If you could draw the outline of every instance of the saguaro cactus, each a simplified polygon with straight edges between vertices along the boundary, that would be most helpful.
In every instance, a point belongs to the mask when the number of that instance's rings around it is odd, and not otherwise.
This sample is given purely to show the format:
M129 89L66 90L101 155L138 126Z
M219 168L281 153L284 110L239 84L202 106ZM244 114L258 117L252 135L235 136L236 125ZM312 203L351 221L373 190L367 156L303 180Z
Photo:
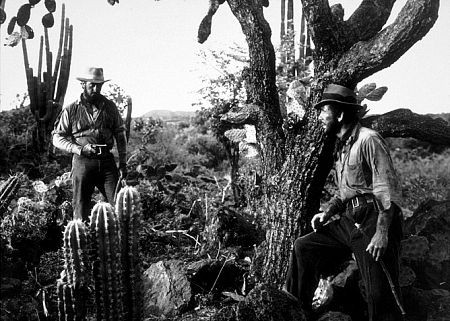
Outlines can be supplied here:
M79 320L83 320L86 315L86 301L88 297L88 292L87 287L89 279L89 267L87 247L88 241L87 229L84 223L80 219L76 219L69 222L66 227L64 233L64 245L63 249L65 265L61 277L57 283L59 321Z
M90 230L93 249L92 261L93 263L93 275L95 287L95 294L97 310L97 320L124 320L123 315L122 293L120 249L120 242L119 223L113 208L110 204L103 202L99 202L94 207L90 219Z
M141 223L141 206L139 193L134 187L124 186L117 195L116 206L116 213L120 223L122 249L121 253L122 273L122 277L124 293L124 314L126 320L140 320L142 307L141 282L141 264L139 257L138 229Z

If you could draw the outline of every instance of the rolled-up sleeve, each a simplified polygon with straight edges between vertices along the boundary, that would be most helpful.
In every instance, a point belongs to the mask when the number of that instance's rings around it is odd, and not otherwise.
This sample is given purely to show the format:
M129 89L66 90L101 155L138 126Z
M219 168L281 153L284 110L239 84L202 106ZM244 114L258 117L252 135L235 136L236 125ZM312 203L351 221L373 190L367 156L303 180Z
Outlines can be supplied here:
M52 141L54 146L59 149L67 152L76 154L80 155L82 147L79 145L73 142L72 135L72 128L70 120L69 112L69 108L64 108L61 113L59 121L56 126L52 133Z
M365 160L367 161L372 173L372 181L373 193L381 210L386 210L390 208L392 202L397 204L401 194L399 178L395 169L387 147L382 138L376 135L366 137L362 150Z

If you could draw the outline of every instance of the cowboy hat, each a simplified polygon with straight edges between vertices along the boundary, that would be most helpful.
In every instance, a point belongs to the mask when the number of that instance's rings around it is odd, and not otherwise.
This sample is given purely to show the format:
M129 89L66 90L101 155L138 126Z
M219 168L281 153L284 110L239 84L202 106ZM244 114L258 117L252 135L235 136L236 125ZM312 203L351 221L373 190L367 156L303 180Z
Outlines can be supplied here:
M103 72L103 68L91 67L90 67L85 70L83 75L75 78L77 79L77 80L85 82L98 83L103 83L108 81L111 79L105 80L104 77Z
M363 108L357 101L356 95L354 91L346 87L340 85L334 84L329 84L324 91L322 96L322 100L317 103L314 108L318 109L323 106L328 104L333 105L338 105L342 107L349 107L355 110L359 110Z

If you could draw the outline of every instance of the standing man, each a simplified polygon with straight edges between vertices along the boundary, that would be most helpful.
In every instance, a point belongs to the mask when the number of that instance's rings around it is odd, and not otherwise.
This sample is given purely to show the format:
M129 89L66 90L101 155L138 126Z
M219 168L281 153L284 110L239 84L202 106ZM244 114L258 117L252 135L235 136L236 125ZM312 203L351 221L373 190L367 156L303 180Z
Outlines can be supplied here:
M331 84L324 91L322 100L314 107L320 111L320 120L327 135L337 136L336 171L339 194L331 199L325 211L315 215L311 222L314 232L301 237L295 241L286 282L286 290L298 298L306 312L311 312L313 295L318 283L321 271L354 253L365 288L370 321L381 321L402 320L403 309L401 303L398 280L399 270L399 247L402 236L402 215L399 207L400 185L387 147L383 139L377 132L361 126L359 119L363 107L357 103L355 91L339 85Z
M63 109L53 132L53 145L62 150L73 154L72 164L73 198L74 217L87 221L90 213L90 202L95 187L97 187L109 203L113 204L115 189L118 182L120 172L121 177L125 178L127 174L126 165L126 142L125 125L115 104L100 94L103 83L107 81L104 77L102 68L91 67L86 70L85 74L77 78L81 83L83 91L79 99ZM119 169L117 167L111 150L116 140L119 157Z

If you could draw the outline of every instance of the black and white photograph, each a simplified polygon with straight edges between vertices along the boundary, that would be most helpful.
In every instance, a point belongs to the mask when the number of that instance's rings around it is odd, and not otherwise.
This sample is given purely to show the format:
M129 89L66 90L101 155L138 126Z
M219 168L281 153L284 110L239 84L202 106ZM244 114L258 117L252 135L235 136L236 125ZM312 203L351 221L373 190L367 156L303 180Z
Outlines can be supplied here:
M0 0L0 321L450 321L450 0Z

